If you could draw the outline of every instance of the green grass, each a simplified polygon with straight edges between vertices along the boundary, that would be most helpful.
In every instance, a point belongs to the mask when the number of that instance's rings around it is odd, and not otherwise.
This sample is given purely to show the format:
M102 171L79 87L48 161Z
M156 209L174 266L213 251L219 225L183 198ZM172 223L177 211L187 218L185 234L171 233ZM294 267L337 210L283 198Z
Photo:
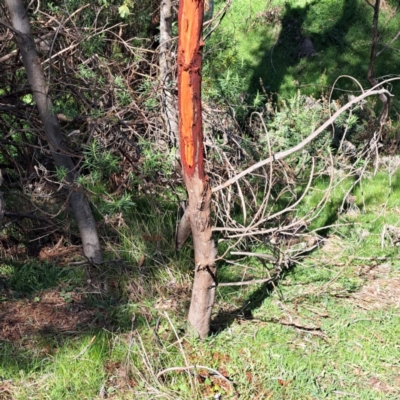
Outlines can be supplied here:
M320 97L321 93L329 93L334 81L341 75L350 75L357 79L365 88L369 87L367 77L372 29L372 9L364 0L291 0L287 1L277 0L266 2L260 0L242 1L234 2L208 46L212 55L206 62L205 93L209 86L208 79L224 79L228 71L238 74L240 90L253 98L257 91L261 91L260 77L267 92L278 94L280 99L287 99L293 97L299 88L303 94ZM396 35L400 19L400 14L395 12L395 4L390 1L381 6L380 23L380 38L378 51ZM380 77L397 73L394 66L400 62L398 52L393 49L387 49L376 59L375 76ZM311 38L315 51L314 57L300 58L302 40L306 37ZM340 79L335 89L358 90L354 83L347 79ZM400 90L399 83L393 85L393 93L398 97ZM394 98L392 111L398 111L399 102ZM338 97L344 93L338 90L333 95ZM232 92L237 89L231 87Z
M4 362L5 357L0 363L0 373L5 380L17 378L21 384L19 388L15 390L13 399L39 398L44 399L69 399L74 398L93 399L95 395L99 391L105 375L104 366L108 349L108 344L106 335L100 333L95 337L83 336L65 341L62 346L58 346L55 354L40 357L27 351L20 352L32 361L23 360L21 355L19 362L12 362L10 366ZM9 357L19 353L17 349L9 350ZM38 386L29 384L29 382L36 382ZM46 347L51 346L47 342ZM40 344L36 347L40 348Z
M111 288L96 294L86 293L84 300L89 308L97 307L99 313L114 322L103 329L101 324L81 328L73 332L59 331L51 334L39 331L17 343L5 340L1 345L0 375L15 399L97 399L104 390L111 399L137 398L210 399L216 394L223 394L225 398L300 399L393 399L400 395L398 337L400 333L400 316L395 305L385 293L399 277L400 263L398 248L388 242L381 248L381 235L384 224L398 226L399 183L400 171L391 175L383 168L376 176L371 175L353 190L360 212L337 214L343 196L351 184L350 178L337 187L332 199L317 221L321 227L334 214L333 226L326 230L326 242L283 275L277 287L262 285L244 288L220 288L214 313L214 334L204 342L196 341L185 335L185 312L188 293L181 295L182 288L188 288L191 253L174 256L172 235L175 216L162 203L137 201L136 215L125 214L125 221L136 229L120 228L121 242L114 250L126 260L124 266L112 265L90 273L93 280L100 280ZM12 293L28 294L33 302L48 290L71 288L71 292L85 293L88 289L84 269L71 269L48 263L42 266L5 264L1 267L3 279L9 284L15 279ZM328 183L321 178L306 198L299 213L316 205ZM242 277L243 270L226 265L220 267L220 279L236 280ZM381 296L377 298L358 297L361 289L380 281ZM157 307L157 296L177 300L180 305L166 310ZM183 371L186 365L206 366L192 375ZM230 384L209 371L217 370L229 379ZM138 271L135 267L144 253L145 262ZM249 263L249 267L261 269L258 263ZM174 366L182 369L164 371ZM158 235L161 240L149 240Z
M0 394L13 399L188 399L211 399L222 393L222 399L392 399L400 397L400 349L398 343L400 324L396 285L400 285L400 251L384 233L385 226L399 227L400 174L382 166L376 177L369 168L361 183L355 184L356 177L336 178L329 200L307 228L323 236L320 247L298 259L275 283L243 287L219 287L213 316L212 335L201 343L186 334L186 319L192 278L193 250L190 241L178 255L174 248L174 234L177 219L178 197L183 197L181 189L158 189L156 180L139 190L140 178L131 178L139 193L128 193L126 197L108 196L108 184L100 181L117 169L118 162L111 153L98 154L100 150L93 147L86 155L90 155L86 179L104 243L106 263L98 267L83 265L67 266L52 262L5 260L0 262L1 320L6 322L7 310L31 310L12 326L2 325L3 339L0 343ZM314 123L295 99L298 92L317 97L328 89L339 74L353 75L365 85L371 32L372 11L362 0L274 0L267 2L253 0L233 2L231 9L206 48L204 83L205 94L223 104L238 100L247 91L251 95L245 101L254 101L261 77L266 90L301 108L297 116L298 122L285 138L294 142ZM254 257L241 260L242 266L219 261L218 270L221 283L267 276L266 267ZM321 176L312 183L310 191L289 218L302 218L319 204L329 185L328 178ZM148 145L143 151L146 160L139 173L153 175L165 166L165 154L156 153ZM391 9L387 5L382 14L382 43L386 43L398 31L399 15L388 18ZM396 52L388 50L377 60L376 76L392 73L399 60ZM299 58L299 35L312 38L317 54L309 59ZM90 320L69 329L64 329L62 316L84 315L90 313ZM350 188L359 212L340 211L343 198ZM252 251L272 255L274 248L266 237L265 242L248 244ZM38 324L36 311L41 309L44 317L57 315L49 326ZM271 206L277 212L293 198L282 197ZM355 89L349 82L340 81L341 88ZM292 122L296 106L286 110ZM170 167L163 171L167 178L172 173ZM220 252L228 246L226 242L220 245ZM45 299L50 293L53 297L50 303ZM229 380L220 379L215 370ZM17 327L24 333L19 338Z

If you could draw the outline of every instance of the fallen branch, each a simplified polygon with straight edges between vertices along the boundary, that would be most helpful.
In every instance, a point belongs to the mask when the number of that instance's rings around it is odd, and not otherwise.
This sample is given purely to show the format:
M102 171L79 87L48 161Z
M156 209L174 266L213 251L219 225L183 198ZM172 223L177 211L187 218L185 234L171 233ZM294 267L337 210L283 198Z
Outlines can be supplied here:
M218 283L217 287L222 287L239 286L250 285L267 283L275 281L274 280L274 278L267 278L263 279L256 279L248 281L230 282L222 283Z
M231 381L216 370L205 366L197 365L192 365L194 366L180 367L171 367L163 370L158 373L156 377L158 379L163 375L168 372L177 371L186 371L194 369L204 369L212 373L225 381L230 384L233 389L233 382Z
M212 193L215 193L231 185L250 173L261 167L278 160L285 158L294 153L302 149L318 136L322 132L327 128L343 113L351 107L367 97L374 95L385 95L392 96L388 90L384 89L374 89L378 86L381 86L385 83L399 78L394 78L383 82L371 89L366 91L346 104L337 111L322 125L305 139L291 149L274 154L266 159L256 163L250 167L218 186L212 189Z

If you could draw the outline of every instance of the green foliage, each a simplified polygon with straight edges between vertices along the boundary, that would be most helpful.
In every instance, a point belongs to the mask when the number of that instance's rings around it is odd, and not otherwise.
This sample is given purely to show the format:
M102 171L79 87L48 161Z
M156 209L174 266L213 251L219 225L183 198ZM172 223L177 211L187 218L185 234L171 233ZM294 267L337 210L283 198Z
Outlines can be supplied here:
M68 173L68 171L65 167L61 166L60 167L56 167L55 176L56 174L56 179L60 182L62 182L66 177Z
M282 151L292 147L300 142L310 135L315 129L325 121L329 114L328 105L322 100L316 100L312 97L301 95L299 91L297 95L288 100L287 102L283 100L279 111L277 111L267 126L270 133L271 146L274 151ZM317 140L311 145L307 147L310 152L311 147L320 149L327 145L329 145L331 138L328 132L321 134Z
M82 77L84 79L92 79L96 78L96 74L93 70L89 68L85 65L81 64L79 67L80 77Z
M215 102L221 105L229 104L233 107L238 117L241 118L247 114L247 109L246 78L248 74L247 65L238 55L236 43L230 36L221 36L217 31L206 44L203 68L203 84L202 86L203 96L206 100ZM258 106L262 101L259 97L257 100Z
M111 215L116 213L125 212L129 212L135 207L135 203L131 200L131 195L125 192L121 197L113 199L109 199L100 203L98 206L98 210L104 215Z
M34 101L34 96L32 94L28 94L22 97L22 101L26 104L31 105L33 105L35 100Z
M132 102L132 98L129 90L123 77L121 76L116 76L115 75L114 80L116 95L120 107L125 107L127 106Z
M112 154L112 152L102 148L100 143L96 140L93 140L91 144L85 147L83 152L85 157L84 159L83 166L86 169L90 172L90 178L92 182L98 181L107 177L113 173L118 172L119 168L119 158Z
M173 172L173 161L175 157L174 155L176 151L174 148L170 149L163 149L158 145L144 140L140 141L141 152L143 156L143 160L140 166L140 171L142 175L150 178L154 178L157 174L169 178Z
M4 266L0 266L2 275L7 278L7 283L11 289L15 291L18 296L18 294L31 295L37 293L45 289L56 286L62 282L70 285L80 281L83 278L82 271L75 270L71 268L64 268L52 263L47 262L43 263L34 261L26 263L18 263L10 264L6 269Z
M144 79L143 80L139 86L140 96L143 100L143 104L147 111L151 111L156 110L159 105L159 104L158 100L156 95L155 97L156 82L152 79L149 77Z
M118 10L120 17L124 19L125 18L128 16L129 16L130 12L129 7L124 3L123 5L118 8Z
M59 6L56 5L55 6L53 2L49 2L48 1L47 6L50 12L54 13L52 14L57 14L59 11Z
M217 31L213 34L206 48L217 47L209 62L213 67L205 67L205 81L215 79L218 73L225 74L226 64L235 73L240 65L246 66L239 74L241 91L247 94L250 105L255 94L261 88L260 77L264 88L269 93L277 93L285 99L292 98L299 89L306 95L312 95L317 99L327 88L328 90L339 75L352 75L366 88L370 86L367 76L372 30L372 8L363 0L323 0L319 1L305 0L274 0L267 2L260 0L251 1L251 6L245 1L234 1ZM387 3L386 7L381 6L379 51L397 34L400 18L400 14L395 12L395 7ZM391 66L398 64L399 56L395 49L386 48L375 64L375 76L378 77L393 73ZM304 38L311 38L315 53L311 56L305 57L301 55ZM341 83L336 89L359 90L349 81ZM400 85L396 82L392 88L394 94L400 93ZM342 91L334 91L334 98L340 97ZM398 104L395 96L393 104Z

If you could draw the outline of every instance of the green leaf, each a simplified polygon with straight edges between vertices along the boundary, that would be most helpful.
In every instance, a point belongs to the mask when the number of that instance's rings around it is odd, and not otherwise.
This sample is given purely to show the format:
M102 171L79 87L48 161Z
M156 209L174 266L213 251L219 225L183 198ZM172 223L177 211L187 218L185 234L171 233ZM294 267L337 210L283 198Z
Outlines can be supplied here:
M126 18L130 13L130 11L127 5L125 4L124 4L118 8L119 14L121 18Z

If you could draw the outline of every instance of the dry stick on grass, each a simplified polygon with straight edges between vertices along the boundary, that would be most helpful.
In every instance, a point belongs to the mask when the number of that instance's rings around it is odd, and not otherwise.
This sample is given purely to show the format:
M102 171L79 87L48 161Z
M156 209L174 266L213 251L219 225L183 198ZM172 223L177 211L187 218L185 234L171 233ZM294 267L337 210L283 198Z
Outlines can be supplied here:
M234 383L224 376L218 371L214 369L205 366L197 365L191 365L193 366L181 367L173 367L165 369L161 371L156 375L158 379L163 375L168 372L176 371L180 372L181 371L187 371L195 369L195 370L200 369L204 369L211 372L215 375L222 379L229 384L233 388Z
M182 345L182 342L178 335L174 325L169 317L168 313L165 310L164 314L168 321L170 325L174 332L176 339L177 337L177 342L179 345L180 350L186 365L186 370L188 371L188 369L190 368L189 365L187 358ZM188 372L189 379L192 391L194 391L194 384L190 373ZM157 376L158 379L159 375L159 373Z
M218 283L217 287L222 287L241 286L252 285L256 284L273 283L274 279L274 278L270 277L272 278L256 279L255 279L248 281L230 282Z

